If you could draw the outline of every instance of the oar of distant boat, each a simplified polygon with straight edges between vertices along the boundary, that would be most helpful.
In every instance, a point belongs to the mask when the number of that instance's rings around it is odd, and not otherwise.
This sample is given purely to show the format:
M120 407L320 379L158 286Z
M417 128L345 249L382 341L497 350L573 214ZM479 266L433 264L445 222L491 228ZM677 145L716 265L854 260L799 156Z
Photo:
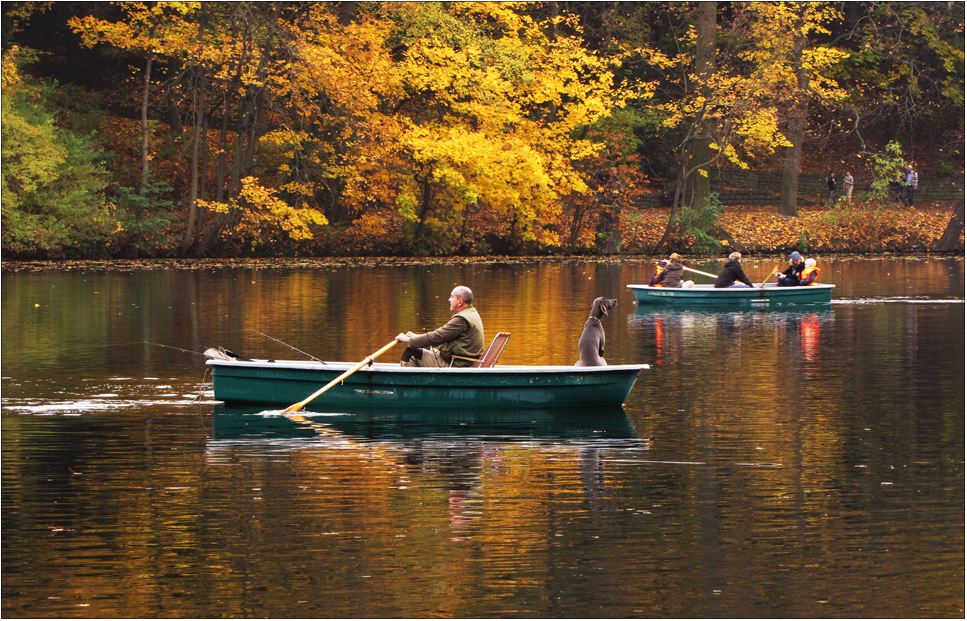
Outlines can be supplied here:
M682 266L684 270L709 277L715 279L719 278L716 275L706 272ZM778 272L778 265L766 278L759 286L760 287L764 286L769 279L776 273Z
M717 275L702 271L683 266L683 270L687 271L717 279Z

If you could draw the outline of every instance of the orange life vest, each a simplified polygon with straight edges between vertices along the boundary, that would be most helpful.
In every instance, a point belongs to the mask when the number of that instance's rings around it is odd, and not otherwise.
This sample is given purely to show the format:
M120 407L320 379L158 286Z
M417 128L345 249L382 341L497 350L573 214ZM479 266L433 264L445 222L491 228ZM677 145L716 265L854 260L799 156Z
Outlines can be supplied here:
M813 285L817 282L820 270L818 267L807 267L802 273L800 279L800 285Z

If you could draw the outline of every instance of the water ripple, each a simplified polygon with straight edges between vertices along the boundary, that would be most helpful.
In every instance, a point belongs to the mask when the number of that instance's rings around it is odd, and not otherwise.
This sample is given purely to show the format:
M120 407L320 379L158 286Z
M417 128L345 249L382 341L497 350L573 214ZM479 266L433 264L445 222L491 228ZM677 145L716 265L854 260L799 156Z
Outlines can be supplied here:
M841 298L832 300L830 304L839 305L860 305L883 304L895 303L916 304L965 304L965 299L935 299L919 297L904 297L899 297L854 298Z

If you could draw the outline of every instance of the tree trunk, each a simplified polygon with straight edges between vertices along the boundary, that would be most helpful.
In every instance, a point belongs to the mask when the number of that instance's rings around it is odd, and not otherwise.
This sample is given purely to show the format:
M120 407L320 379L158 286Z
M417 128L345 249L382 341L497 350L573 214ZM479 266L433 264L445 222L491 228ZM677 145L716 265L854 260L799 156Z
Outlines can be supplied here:
M201 140L201 131L206 108L207 90L207 79L203 76L201 80L199 102L194 124L191 162L189 207L185 234L182 241L180 254L185 255L194 239L197 216L197 203L199 192L199 156Z
M185 256L194 239L197 214L197 206L199 179L199 154L201 138L201 130L207 107L207 78L205 68L201 64L197 67L200 72L200 83L197 88L199 95L196 101L196 108L194 118L190 180L190 191L186 229L180 248L180 255ZM199 45L204 47L204 30L206 26L206 4L202 2L199 23Z
M964 247L960 242L960 237L964 232L965 205L962 201L953 214L943 234L933 245L933 250L939 252L948 252L963 251Z
M685 145L680 154L681 167L676 184L675 194L665 231L653 250L657 254L662 250L678 225L680 206L686 204L696 210L704 210L711 186L708 168L712 160L711 149L711 131L701 112L688 129L685 140ZM702 78L708 79L714 70L716 51L717 2L699 2L696 13L697 40L696 44L695 73ZM701 89L706 97L710 95L709 88L705 86Z
M704 209L711 187L708 167L713 158L711 148L711 132L706 119L702 116L696 120L691 139L686 148L685 167L689 172L684 181L684 197L683 204L687 204L696 212ZM717 2L699 2L696 15L697 43L695 62L695 73L707 83L715 67ZM703 85L702 89L706 97L710 95L708 87Z
M153 53L149 52L147 58L145 72L141 114L142 142L142 170L140 192L143 195L146 189L150 173L150 128L148 119L148 115L150 94L150 84L153 60Z
M572 195L570 201L572 205L572 220L568 238L567 253L568 256L572 255L576 249L576 247L584 222L585 215L589 210L588 204L584 202L583 197L576 197Z
M203 123L201 131L201 145L202 159L200 169L200 175L198 197L208 201L207 181L210 164L209 134L210 128L210 118L209 114L205 114L203 118ZM201 237L203 230L205 219L205 210L197 210L197 216L194 236L191 244L195 244Z
M667 242L677 223L678 217L679 206L682 195L685 173L685 169L683 166L676 181L676 188L668 221L665 231L653 250L653 254L659 254Z
M243 114L243 126L236 134L234 150L234 159L231 171L231 176L227 190L224 197L226 201L230 201L236 197L240 188L241 170L245 140L248 134L247 128L251 117L251 103L250 99ZM211 220L211 226L195 249L194 256L200 258L206 256L212 243L220 233L222 229L231 223L233 214L219 214Z
M245 159L242 170L247 174L253 167L255 148L259 138L267 132L266 107L266 86L260 86L255 89L252 101L251 113L249 117L249 140L245 155ZM276 36L276 27L281 9L281 3L272 3L272 11L267 25L268 35L262 48L257 72L259 83L263 85L267 83L267 67L270 62L270 56Z
M414 234L414 242L418 241L422 234L426 217L429 213L432 207L432 185L429 172L424 179L416 178L422 190L421 205L417 228Z
M233 77L226 89L223 101L223 108L218 145L218 160L216 176L216 202L223 202L230 191L225 182L227 167L227 135L230 122L233 117L233 104L235 97L241 86L241 78L243 66L247 63L249 46L247 40L244 40L241 55L235 67L235 72ZM239 36L238 24L233 24L231 30L233 37ZM236 124L237 134L241 134L241 130Z
M792 60L796 67L797 87L796 100L791 114L787 136L792 145L786 149L778 211L780 215L796 217L798 213L797 203L798 197L798 181L800 170L802 148L805 134L805 125L808 114L807 90L809 86L809 70L803 66L802 58L806 45L806 37L797 33L795 40ZM802 20L797 21L797 32L801 32Z
M165 89L165 94L167 101L167 114L169 123L170 131L180 135L185 131L181 117L181 112L174 89L181 73L181 63L176 59L170 59L168 65L168 74L173 76L167 83Z
M345 1L340 2L339 11L339 24L343 26L348 26L355 20L357 12L357 2L353 1Z
M239 129L236 134L236 138L234 148L234 156L226 199L229 201L235 197L240 186L240 181L242 174L242 170L244 149L244 145L249 133L252 115L252 106L254 105L250 96L245 96L245 108L242 112L242 121Z
M804 137L803 133L805 118L797 111L791 121L788 137L793 146L786 148L778 211L779 215L794 217L798 216L798 181L800 170L802 148Z
M607 256L621 253L620 216L621 209L618 200L620 189L620 180L616 168L611 168L607 181L600 190L600 201L602 205L599 211L599 219L597 231L598 235L598 251Z
M226 150L227 142L227 135L229 122L232 112L231 108L233 88L231 86L224 96L222 118L219 134L218 145L218 157L216 175L215 202L222 202L225 195L225 174L227 166Z

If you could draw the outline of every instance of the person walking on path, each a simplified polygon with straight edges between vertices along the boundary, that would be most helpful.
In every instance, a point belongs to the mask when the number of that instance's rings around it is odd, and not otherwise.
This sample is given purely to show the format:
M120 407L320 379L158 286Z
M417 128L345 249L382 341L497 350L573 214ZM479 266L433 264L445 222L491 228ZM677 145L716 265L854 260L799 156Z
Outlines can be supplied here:
M849 206L853 206L851 200L854 187L854 180L849 170L844 178L844 191L846 195Z
M915 207L915 194L918 187L918 175L912 164L908 166L908 171L906 176L907 192L907 203L908 207Z
M834 174L831 169L827 178L827 183L829 191L829 197L828 206L833 206L835 202L836 198L835 196L837 181Z

